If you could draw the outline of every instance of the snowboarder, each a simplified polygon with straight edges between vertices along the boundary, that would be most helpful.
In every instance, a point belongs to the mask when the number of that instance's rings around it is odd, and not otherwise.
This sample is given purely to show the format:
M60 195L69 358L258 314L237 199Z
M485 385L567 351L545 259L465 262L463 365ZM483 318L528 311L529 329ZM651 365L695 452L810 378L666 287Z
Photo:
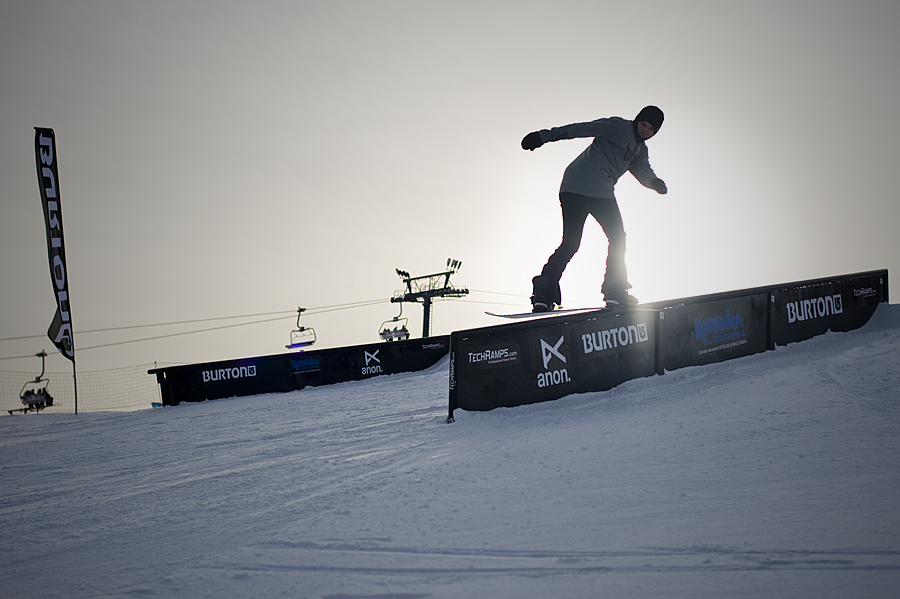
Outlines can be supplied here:
M617 117L613 117L532 132L522 140L522 149L533 151L545 143L565 139L593 137L593 141L565 170L559 193L563 222L563 236L561 245L548 260L540 275L533 278L532 312L546 312L561 304L560 278L568 263L579 248L586 219L589 213L601 225L608 239L609 245L605 278L602 289L607 306L632 306L638 301L627 293L631 286L627 280L625 261L625 235L622 218L614 195L614 185L627 169L641 184L662 194L667 193L666 185L651 169L645 142L657 133L665 119L663 113L657 106L645 106L632 121Z

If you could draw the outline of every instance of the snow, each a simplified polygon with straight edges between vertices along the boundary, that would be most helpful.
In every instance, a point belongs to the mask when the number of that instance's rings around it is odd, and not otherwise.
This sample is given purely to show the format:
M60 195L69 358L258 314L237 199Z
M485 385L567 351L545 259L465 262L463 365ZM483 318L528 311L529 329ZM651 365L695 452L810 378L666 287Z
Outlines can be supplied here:
M446 360L426 371L280 394L222 400L128 413L42 414L0 418L0 597L302 597L330 599L645 597L895 597L900 582L900 306L883 304L863 330L830 334L747 358L628 382L608 392L576 395L551 402L488 412L456 412L456 423L446 424L448 369Z

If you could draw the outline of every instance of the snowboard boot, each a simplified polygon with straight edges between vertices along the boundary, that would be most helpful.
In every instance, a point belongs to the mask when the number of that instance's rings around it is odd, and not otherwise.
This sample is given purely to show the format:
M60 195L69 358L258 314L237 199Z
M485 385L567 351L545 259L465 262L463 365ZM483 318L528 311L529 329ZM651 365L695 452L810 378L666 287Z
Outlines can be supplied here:
M607 307L623 307L628 308L636 306L638 303L638 299L628 294L626 290L621 291L609 292L604 293L604 299Z
M544 276L537 276L532 279L533 285L533 294L530 299L532 303L534 313L551 311L553 308L553 302L550 296L550 279Z

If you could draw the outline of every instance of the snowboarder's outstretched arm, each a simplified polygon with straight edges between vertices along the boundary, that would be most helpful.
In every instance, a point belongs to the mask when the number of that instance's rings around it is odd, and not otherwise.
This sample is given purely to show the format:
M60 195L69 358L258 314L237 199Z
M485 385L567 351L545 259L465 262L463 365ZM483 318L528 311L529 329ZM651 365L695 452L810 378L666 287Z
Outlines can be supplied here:
M569 139L595 137L601 137L616 134L616 125L612 119L599 119L589 122L572 124L533 132L528 134L522 141L522 148L526 150L533 150L548 142Z
M570 191L591 197L614 197L613 185L626 170L630 170L641 184L662 194L667 192L665 184L655 174L649 164L647 148L643 141L654 135L652 125L645 122L637 123L617 117L611 117L588 122L578 123L531 132L522 141L522 149L533 151L548 142L580 138L593 138L592 143L567 167L561 190ZM639 131L640 126L650 130L648 135Z

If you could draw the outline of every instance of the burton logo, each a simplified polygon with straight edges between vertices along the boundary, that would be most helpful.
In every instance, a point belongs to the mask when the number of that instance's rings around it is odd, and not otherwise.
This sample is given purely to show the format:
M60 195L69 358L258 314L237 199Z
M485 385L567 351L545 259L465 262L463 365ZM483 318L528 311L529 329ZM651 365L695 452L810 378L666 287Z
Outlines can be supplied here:
M787 303L787 311L788 323L792 324L799 321L805 321L832 315L843 313L842 301L842 297L839 293L835 295L820 297L809 300L803 300Z
M245 366L229 368L202 371L202 378L204 383L213 382L251 377L255 377L257 373L256 365Z
M638 343L648 342L649 338L646 323L637 323L639 324L624 326L582 335L582 341L584 354L588 354L626 346Z

